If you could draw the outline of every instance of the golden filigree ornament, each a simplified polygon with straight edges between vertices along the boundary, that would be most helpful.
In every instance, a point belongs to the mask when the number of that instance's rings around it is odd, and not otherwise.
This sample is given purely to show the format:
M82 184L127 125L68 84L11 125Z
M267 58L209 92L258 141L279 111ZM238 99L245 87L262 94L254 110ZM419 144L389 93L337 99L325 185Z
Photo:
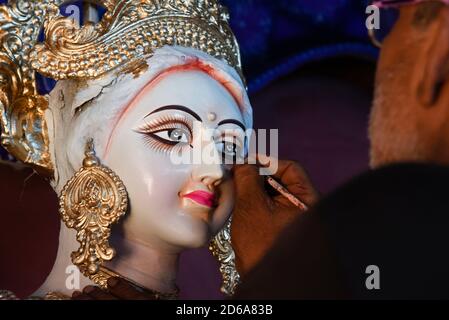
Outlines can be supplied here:
M221 291L225 294L231 296L234 294L237 287L240 283L240 276L236 268L235 259L235 253L232 246L231 241L231 223L232 219L230 219L225 226L213 239L210 244L209 249L215 257L216 257L220 264L220 273L222 274L223 280Z
M128 205L127 193L124 185L118 176L110 169L100 164L99 160L95 155L92 139L86 146L86 156L83 162L83 166L66 184L60 195L60 214L67 227L77 230L77 240L80 244L79 249L71 254L72 261L80 270L83 274L102 287L106 287L107 276L103 275L101 268L103 262L111 260L115 255L115 250L111 248L108 241L111 233L111 225L117 222L126 213Z
M47 98L38 94L35 79L35 72L31 69L29 55L37 42L40 30L46 16L45 5L50 1L30 1L10 0L7 6L0 6L0 41L1 45L0 54L0 129L1 133L0 142L14 157L32 166L40 172L51 176L53 168L50 157L47 128L44 118L44 113L48 106Z
M241 73L241 62L238 44L229 26L229 15L226 9L215 0L110 0L108 1L95 1L107 8L107 12L99 23L86 25L81 28L77 29L73 20L60 15L56 3L53 7L46 22L45 33L45 42L37 45L31 54L32 67L44 75L55 79L96 78L131 61L151 56L155 49L168 45L176 45L193 48L203 51L214 57L225 61Z

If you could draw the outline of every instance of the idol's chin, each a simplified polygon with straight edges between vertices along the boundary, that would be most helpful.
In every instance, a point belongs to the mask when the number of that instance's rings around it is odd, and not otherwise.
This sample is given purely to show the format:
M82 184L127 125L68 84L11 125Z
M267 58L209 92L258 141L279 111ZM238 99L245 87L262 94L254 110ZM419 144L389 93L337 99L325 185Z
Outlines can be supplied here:
M197 212L196 213L188 212L184 218L185 220L183 224L182 230L179 228L179 235L183 236L176 239L177 245L189 249L194 249L201 248L209 244L212 237L211 225L209 221L203 217L206 214Z

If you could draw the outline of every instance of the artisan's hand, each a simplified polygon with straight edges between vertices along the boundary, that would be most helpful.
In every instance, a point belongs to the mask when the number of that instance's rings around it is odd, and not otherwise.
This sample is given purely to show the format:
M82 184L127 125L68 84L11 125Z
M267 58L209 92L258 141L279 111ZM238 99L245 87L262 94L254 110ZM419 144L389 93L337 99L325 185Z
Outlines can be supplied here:
M289 224L300 214L301 210L283 196L276 192L273 193L273 189L265 184L265 178L259 174L259 167L252 165L239 165L234 168L234 177L236 192L236 200L231 229L232 242L236 257L237 270L243 276L254 267L271 247L279 234ZM317 201L318 195L304 170L296 162L279 160L278 172L273 177L309 207Z
M109 278L108 281L108 291L104 290L99 287L95 286L88 286L84 288L83 292L75 291L72 296L72 300L154 300L154 296L148 293L139 290L125 280L120 278Z

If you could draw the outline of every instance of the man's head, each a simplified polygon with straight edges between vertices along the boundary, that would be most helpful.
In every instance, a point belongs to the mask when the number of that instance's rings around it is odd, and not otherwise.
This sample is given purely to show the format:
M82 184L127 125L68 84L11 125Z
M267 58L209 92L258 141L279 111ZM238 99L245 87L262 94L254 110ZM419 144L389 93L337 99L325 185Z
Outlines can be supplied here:
M397 162L431 162L445 164L449 164L449 7L439 2L426 2L418 5L409 5L401 8L400 16L392 31L384 41L377 71L375 99L371 116L369 132L371 143L371 166L377 167Z

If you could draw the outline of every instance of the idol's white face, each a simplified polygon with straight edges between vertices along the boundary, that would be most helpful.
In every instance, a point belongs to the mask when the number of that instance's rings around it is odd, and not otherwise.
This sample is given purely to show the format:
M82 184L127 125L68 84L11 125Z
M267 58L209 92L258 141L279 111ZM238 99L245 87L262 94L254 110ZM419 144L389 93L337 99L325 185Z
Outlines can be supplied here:
M243 118L237 102L224 86L202 71L192 70L188 71L174 71L151 83L134 99L121 116L112 132L107 149L102 160L122 179L128 191L130 203L130 212L123 222L124 236L130 240L135 241L151 246L179 250L204 246L224 225L231 213L234 203L233 181L230 172L230 166L223 164L222 157L243 157L245 150L245 130ZM199 161L185 161L180 164L176 156L188 155L206 149L209 157L206 162L203 156Z

